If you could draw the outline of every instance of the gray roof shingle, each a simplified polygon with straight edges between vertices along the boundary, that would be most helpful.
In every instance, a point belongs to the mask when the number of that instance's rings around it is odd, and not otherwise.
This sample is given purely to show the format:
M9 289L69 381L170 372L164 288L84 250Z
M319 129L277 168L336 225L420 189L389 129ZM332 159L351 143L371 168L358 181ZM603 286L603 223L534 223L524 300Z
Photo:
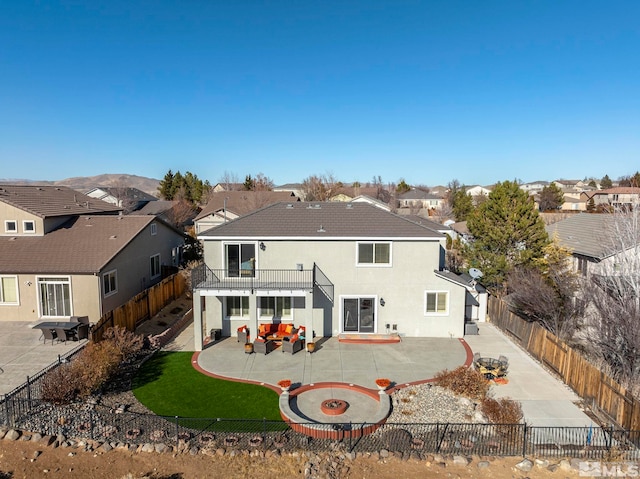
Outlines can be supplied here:
M571 249L573 253L594 258L600 260L609 256L611 251L609 247L610 241L609 237L614 216L609 214L600 214L580 213L547 226L546 230L550 238L556 236L562 245Z
M67 187L59 186L4 185L0 185L0 201L43 218L61 216L94 214L115 214L123 209L95 198L90 197Z
M103 216L82 216L73 218L56 230L43 236L35 237L26 237L22 236L12 237L4 236L0 237L0 264L2 273L28 273L41 274L64 273L97 273L148 225L156 219L152 216Z
M252 237L264 239L271 238L303 238L326 239L339 238L376 239L381 238L441 239L444 235L431 229L367 203L333 203L329 202L317 203L298 203L277 203L236 219L203 233L201 237Z

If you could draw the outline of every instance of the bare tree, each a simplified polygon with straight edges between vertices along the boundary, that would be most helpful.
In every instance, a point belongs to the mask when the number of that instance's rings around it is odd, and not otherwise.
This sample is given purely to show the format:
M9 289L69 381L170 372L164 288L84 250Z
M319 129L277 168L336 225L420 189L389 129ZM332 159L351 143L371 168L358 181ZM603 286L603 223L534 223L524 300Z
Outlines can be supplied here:
M590 345L595 353L604 360L615 378L633 387L640 387L640 220L640 204L637 200L630 209L618 210L608 214L608 233L603 240L609 256L600 263L597 271L591 275L592 281L590 293L591 307L587 319L592 335Z
M342 183L337 180L332 173L327 173L323 175L312 175L303 180L302 189L305 195L305 201L327 201L336 194L338 189L342 186Z
M240 182L238 175L235 173L225 170L221 177L220 176L219 182L223 187L225 191L230 191L237 188L237 186Z

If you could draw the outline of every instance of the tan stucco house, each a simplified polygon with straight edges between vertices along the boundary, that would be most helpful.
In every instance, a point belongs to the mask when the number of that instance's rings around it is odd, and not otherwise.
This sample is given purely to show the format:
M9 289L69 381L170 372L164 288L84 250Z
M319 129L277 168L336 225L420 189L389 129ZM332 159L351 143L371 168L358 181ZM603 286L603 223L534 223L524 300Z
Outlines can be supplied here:
M292 322L314 332L316 337L327 337L353 333L365 338L390 332L409 337L445 337L458 338L464 335L466 287L443 270L445 235L439 232L367 203L326 203L277 203L233 220L198 235L203 242L205 264L193 272L195 343L196 350L202 349L204 339L211 329L221 329L224 336L235 336L238 327L246 325L255 332L260 322Z
M66 318L74 315L87 316L95 322L105 313L121 305L140 292L162 279L163 266L179 265L184 239L180 232L152 216L120 215L120 208L87 196L65 187L1 185L0 191L0 321L34 321L43 319Z

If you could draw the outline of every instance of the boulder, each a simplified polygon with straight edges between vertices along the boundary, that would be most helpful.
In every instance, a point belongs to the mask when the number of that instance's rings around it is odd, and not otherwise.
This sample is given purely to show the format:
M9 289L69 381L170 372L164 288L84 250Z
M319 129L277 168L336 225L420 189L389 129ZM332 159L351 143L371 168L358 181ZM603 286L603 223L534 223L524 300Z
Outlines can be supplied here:
M524 472L530 472L533 467L533 462L530 460L525 458L517 464L514 466L518 469Z
M6 440L15 441L19 439L21 435L21 433L15 429L11 429L5 434L4 439Z

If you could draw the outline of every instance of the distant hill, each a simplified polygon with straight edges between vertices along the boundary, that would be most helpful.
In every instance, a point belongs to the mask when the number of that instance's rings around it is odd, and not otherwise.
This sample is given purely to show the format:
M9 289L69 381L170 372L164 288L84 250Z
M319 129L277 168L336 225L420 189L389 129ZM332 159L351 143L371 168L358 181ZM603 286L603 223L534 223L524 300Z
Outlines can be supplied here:
M85 177L74 177L56 181L17 179L0 179L0 183L9 184L57 185L66 186L81 191L86 191L97 186L112 187L124 186L136 188L157 197L159 180L140 176L125 174L102 174L97 176Z

